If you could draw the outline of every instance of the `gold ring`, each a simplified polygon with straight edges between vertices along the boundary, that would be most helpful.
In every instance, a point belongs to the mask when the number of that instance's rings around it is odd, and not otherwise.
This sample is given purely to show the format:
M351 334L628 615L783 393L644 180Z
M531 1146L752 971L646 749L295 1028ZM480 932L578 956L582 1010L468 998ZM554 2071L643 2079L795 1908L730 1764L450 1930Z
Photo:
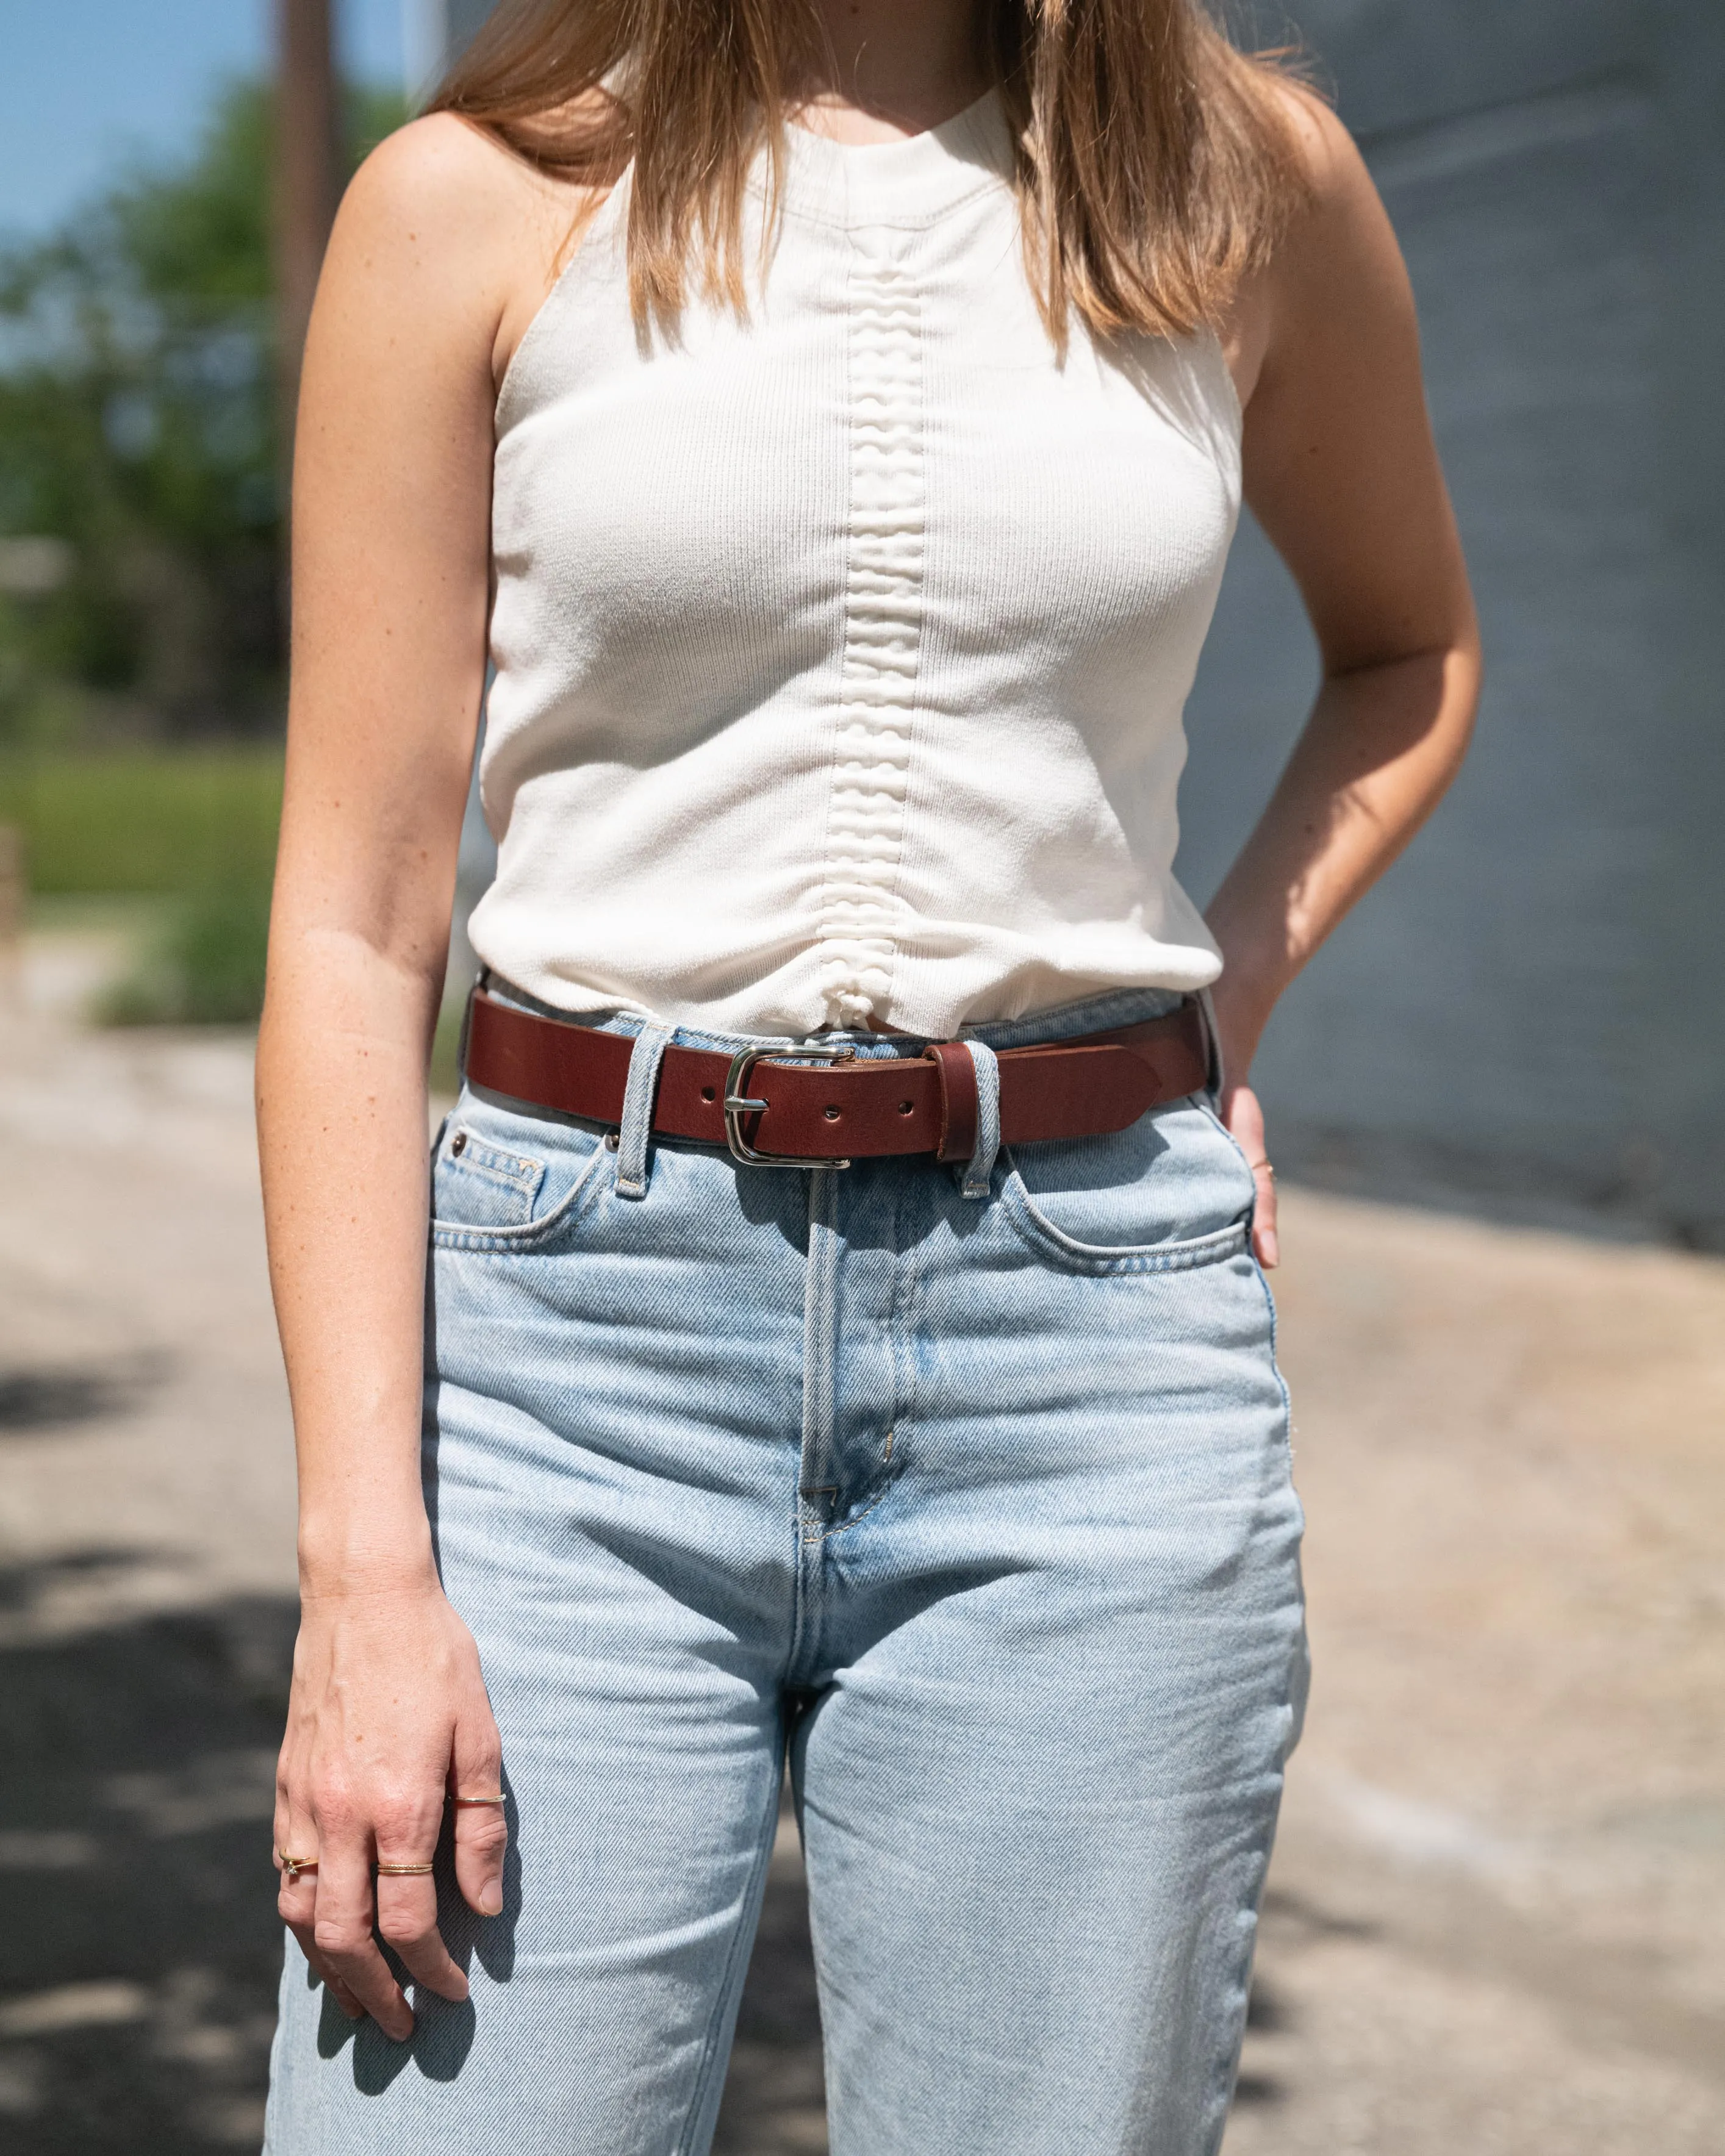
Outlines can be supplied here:
M1260 1168L1267 1172L1272 1180L1276 1180L1276 1170L1272 1163L1266 1157L1248 1164L1254 1172Z
M495 1795L475 1796L454 1795L449 1801L456 1807L480 1806L500 1806L506 1804L506 1796L501 1793Z
M435 1868L432 1861L401 1864L383 1863L380 1861L374 1867L379 1876L413 1876L431 1875Z
M295 1883L300 1872L318 1868L318 1859L293 1856L278 1846L276 1853L282 1872L290 1883Z

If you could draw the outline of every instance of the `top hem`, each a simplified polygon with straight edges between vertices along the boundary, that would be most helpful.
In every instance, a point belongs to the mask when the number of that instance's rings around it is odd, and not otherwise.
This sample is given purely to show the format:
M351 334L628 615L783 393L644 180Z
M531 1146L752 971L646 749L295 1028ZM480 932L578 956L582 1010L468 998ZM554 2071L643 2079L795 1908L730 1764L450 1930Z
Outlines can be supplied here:
M948 1029L820 1026L768 1029L723 1024L685 1008L680 1014L641 1003L604 997L561 1004L548 1001L487 970L485 989L498 1000L547 1018L634 1034L648 1026L664 1029L678 1042L732 1047L756 1044L794 1045L815 1040L920 1047L929 1042L967 1039L998 1049L1104 1029L1153 1016L1208 988L1220 974L1219 966L1199 978L1111 984L1014 1016L960 1020Z

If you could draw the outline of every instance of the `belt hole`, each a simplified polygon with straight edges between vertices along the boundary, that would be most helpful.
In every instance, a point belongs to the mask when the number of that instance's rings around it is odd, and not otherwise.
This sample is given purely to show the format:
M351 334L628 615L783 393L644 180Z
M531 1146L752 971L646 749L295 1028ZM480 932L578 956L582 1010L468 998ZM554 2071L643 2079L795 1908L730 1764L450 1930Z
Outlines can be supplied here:
M704 1102L711 1103L716 1099L716 1087L709 1086L701 1087L701 1096Z
M899 1106L899 1112L902 1115L911 1115L914 1110L914 1104L911 1100L901 1101Z
M835 1122L839 1119L841 1111L837 1105L828 1105L824 1111L825 1119L830 1122Z

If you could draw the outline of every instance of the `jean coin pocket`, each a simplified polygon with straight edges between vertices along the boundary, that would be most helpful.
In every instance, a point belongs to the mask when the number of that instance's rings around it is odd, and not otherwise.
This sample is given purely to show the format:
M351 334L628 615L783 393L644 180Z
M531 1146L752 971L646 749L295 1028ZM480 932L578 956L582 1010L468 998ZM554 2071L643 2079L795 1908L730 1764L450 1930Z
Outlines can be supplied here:
M504 1248L531 1244L552 1231L588 1183L604 1148L599 1132L577 1123L536 1118L465 1092L439 1136L432 1158L431 1224L437 1240L470 1248Z

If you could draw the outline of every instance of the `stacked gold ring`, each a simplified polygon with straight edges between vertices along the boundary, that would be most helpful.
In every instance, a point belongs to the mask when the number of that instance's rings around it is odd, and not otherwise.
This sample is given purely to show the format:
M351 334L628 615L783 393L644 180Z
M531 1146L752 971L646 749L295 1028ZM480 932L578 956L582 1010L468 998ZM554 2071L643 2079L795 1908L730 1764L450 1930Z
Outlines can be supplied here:
M278 1846L275 1853L282 1874L290 1884L296 1883L300 1873L318 1869L317 1857L295 1856ZM378 1862L374 1868L379 1876L422 1876L432 1874L435 1867L431 1861L402 1865ZM449 1801L456 1807L504 1806L508 1802L506 1794L500 1792L495 1794L471 1796L454 1795Z

